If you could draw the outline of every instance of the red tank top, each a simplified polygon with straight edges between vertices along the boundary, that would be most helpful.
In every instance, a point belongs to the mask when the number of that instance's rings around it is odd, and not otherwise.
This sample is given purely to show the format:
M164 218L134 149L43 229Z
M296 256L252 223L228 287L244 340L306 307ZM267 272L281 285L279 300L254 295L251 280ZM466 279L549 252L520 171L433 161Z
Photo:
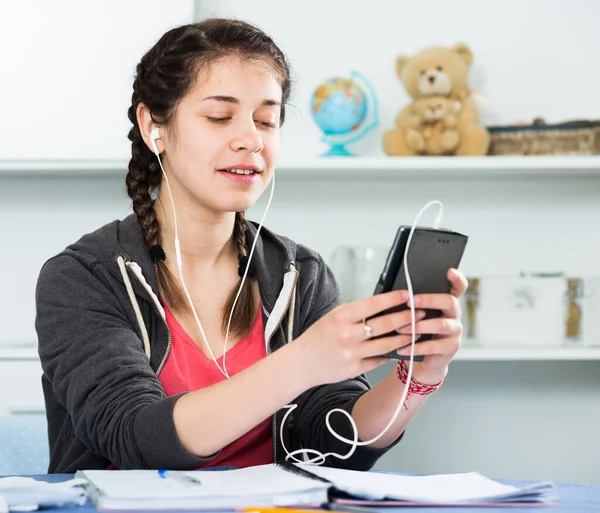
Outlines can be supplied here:
M211 359L205 355L195 342L191 339L172 314L169 309L165 307L166 320L172 336L172 348L159 377L159 379L168 397L185 392L198 390L212 385L226 379ZM222 449L217 457L199 466L201 468L225 465L239 467L245 467L262 464L272 463L272 438L271 419L268 418L238 439ZM250 333L227 352L225 362L227 373L232 376L253 364L266 356L265 339L261 309L259 304L258 314ZM223 357L216 359L219 366L223 369Z

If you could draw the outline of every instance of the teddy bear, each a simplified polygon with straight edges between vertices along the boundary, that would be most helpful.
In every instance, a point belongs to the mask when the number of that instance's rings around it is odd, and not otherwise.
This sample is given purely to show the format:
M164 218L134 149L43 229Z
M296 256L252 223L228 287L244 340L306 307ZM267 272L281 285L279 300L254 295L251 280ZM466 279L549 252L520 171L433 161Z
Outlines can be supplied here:
M460 43L451 48L436 46L426 48L411 57L399 56L396 63L396 73L413 102L403 108L396 118L394 128L386 132L383 139L383 148L386 154L396 156L432 154L449 154L465 156L487 155L491 138L484 126L480 123L477 109L469 97L471 93L467 84L469 71L473 58L472 53L467 45ZM414 132L419 132L419 128L414 126L415 120L415 102L428 97L443 98L461 103L460 111L455 127L449 127L459 135L453 150L441 151L450 141L443 142L446 132L443 126L428 127L425 123L421 128L422 140ZM422 144L429 129L430 148L435 151L428 153L428 144ZM457 137L445 136L452 139Z
M416 100L411 104L409 121L410 127L406 133L406 143L415 153L433 155L441 155L454 153L460 142L460 137L456 128L462 108L461 101L453 100L443 96L427 96Z

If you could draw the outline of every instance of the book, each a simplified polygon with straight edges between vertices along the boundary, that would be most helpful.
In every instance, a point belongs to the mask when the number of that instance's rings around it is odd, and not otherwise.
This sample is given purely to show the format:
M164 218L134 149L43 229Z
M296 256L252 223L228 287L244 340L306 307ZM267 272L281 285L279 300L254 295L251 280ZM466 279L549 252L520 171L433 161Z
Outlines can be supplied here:
M229 470L162 471L142 470L108 471L78 471L75 477L87 480L86 489L90 499L99 511L168 510L242 509L248 507L300 507L344 510L344 504L350 512L354 506L453 505L550 505L557 499L553 484L548 482L536 483L521 488L494 481L476 472L425 476L411 476L388 473L355 471L304 464L281 463Z
M258 507L301 506L318 507L328 501L329 483L286 472L276 465L260 465L252 467L230 470L161 471L151 470L92 470L78 471L75 477L87 480L86 489L90 500L99 511L168 510L238 509L249 505Z

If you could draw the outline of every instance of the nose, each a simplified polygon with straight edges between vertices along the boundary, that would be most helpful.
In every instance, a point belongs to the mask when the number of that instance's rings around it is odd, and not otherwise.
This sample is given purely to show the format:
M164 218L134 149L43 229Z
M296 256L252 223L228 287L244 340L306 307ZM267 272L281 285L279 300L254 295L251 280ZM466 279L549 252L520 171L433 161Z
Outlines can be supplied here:
M239 133L232 138L230 145L233 151L247 151L250 153L259 153L264 147L261 135L257 131L255 126L253 123L252 128L243 127L245 128L239 130Z
M428 78L429 83L432 85L433 85L436 79L435 75L429 75Z

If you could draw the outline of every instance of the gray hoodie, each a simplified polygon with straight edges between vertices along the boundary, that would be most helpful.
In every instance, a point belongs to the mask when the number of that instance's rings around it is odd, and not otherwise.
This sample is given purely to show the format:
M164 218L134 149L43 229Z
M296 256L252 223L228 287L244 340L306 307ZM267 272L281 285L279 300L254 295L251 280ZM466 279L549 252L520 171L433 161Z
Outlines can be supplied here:
M171 337L158 296L156 274L136 216L131 215L121 221L115 221L85 236L45 263L40 273L36 291L36 321L50 444L50 472L72 473L80 469L103 469L112 464L121 469L190 469L214 457L202 458L188 452L180 443L173 421L173 407L179 396L167 397L158 379L171 347ZM295 338L340 303L339 288L329 268L317 253L263 228L252 259L260 289L266 337L270 353ZM308 449L346 454L351 446L334 438L326 428L325 417L332 408L340 408L350 412L355 402L369 387L366 377L360 376L343 382L311 388L296 398L297 409L289 416L283 431L287 450ZM328 457L325 465L356 469L370 469L389 448L381 450L359 447L349 459ZM280 428L285 408L273 414L273 461L286 458L280 439ZM332 428L346 438L352 438L352 428L343 414L331 415ZM252 244L257 230L255 224L249 222L248 243Z

